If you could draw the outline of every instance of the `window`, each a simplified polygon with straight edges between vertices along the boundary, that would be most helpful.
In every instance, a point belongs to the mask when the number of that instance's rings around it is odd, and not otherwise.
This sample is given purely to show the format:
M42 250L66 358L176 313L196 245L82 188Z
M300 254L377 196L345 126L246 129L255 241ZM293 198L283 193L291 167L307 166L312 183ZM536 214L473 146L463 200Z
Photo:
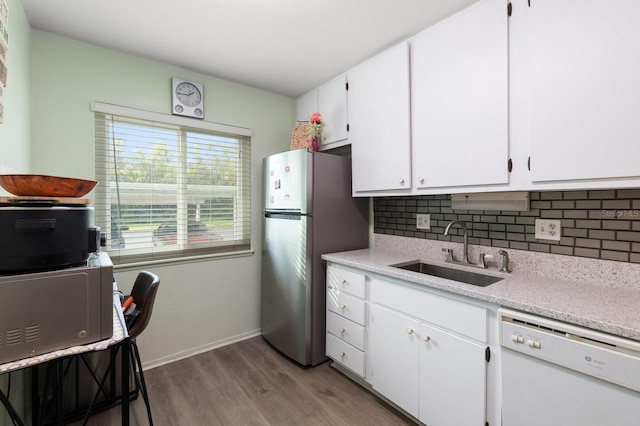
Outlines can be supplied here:
M250 130L98 103L92 105L95 116L95 152L96 180L100 181L94 192L95 222L107 236L106 249L115 263L123 263L248 250L250 246L251 228L251 175Z

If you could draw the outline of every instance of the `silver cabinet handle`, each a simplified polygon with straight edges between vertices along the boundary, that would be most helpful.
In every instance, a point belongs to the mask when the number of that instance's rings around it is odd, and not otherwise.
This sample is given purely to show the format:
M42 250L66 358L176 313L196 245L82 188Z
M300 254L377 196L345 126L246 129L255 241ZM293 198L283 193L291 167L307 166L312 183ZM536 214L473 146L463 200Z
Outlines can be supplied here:
M341 352L340 357L342 358L346 357L346 353L345 352Z
M415 331L411 328L408 328L407 331L408 334L413 334L414 332Z
M426 181L425 180L423 177L420 177L418 180L419 183L422 184Z
M343 334L347 331L346 330L345 328L341 328L340 331L341 334Z
M399 178L399 182L402 186L403 184L404 186L405 180L401 178L400 180Z
M341 310L342 308L343 310L347 308L347 305L346 304L342 304L341 306Z
M424 342L429 342L431 340L430 336L426 336L426 334L423 338Z

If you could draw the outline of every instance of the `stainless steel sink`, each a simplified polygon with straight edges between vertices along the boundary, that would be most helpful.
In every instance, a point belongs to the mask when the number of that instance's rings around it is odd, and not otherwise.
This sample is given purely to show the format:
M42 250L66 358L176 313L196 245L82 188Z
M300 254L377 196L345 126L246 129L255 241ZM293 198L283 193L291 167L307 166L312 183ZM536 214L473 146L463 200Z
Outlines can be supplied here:
M418 262L413 262L413 263L394 265L392 266L402 269L421 273L427 275L448 279L481 287L485 287L503 279L504 278L460 270L439 266Z

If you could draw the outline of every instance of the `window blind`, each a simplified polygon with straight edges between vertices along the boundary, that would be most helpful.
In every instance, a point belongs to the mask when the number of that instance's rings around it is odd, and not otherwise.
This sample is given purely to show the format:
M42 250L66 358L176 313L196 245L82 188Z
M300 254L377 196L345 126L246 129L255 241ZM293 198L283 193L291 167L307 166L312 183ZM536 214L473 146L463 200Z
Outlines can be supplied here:
M246 250L250 248L251 224L251 140L246 129L239 129L241 134L233 133L231 126L221 126L222 131L185 125L184 120L164 115L121 108L128 116L111 112L112 108L95 107L95 156L96 178L99 182L94 194L95 222L107 235L106 249L115 264Z

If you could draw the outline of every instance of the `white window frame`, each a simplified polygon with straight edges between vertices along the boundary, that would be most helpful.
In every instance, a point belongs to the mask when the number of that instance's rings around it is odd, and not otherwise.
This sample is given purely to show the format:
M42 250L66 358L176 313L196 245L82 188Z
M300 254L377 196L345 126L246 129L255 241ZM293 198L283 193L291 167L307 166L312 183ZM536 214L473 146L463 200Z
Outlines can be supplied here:
M237 207L240 211L234 211L234 227L247 226L247 230L235 229L234 235L248 235L247 243L239 244L235 242L224 242L216 244L216 247L209 247L199 251L188 249L184 250L180 248L163 250L143 249L139 251L125 250L121 253L117 250L108 250L114 264L124 264L157 261L166 261L170 259L182 259L189 257L241 255L251 252L250 242L251 238L250 219L251 184L250 180L251 172L249 163L249 169L246 173L248 180L238 188L233 197L244 197L243 191L250 191L246 198L248 204L240 203ZM195 131L199 130L225 134L236 137L244 137L250 139L252 135L251 129L239 127L153 112L99 102L92 102L91 107L92 112L155 122L175 127L182 139L189 130ZM186 209L186 203L181 202L180 197L186 193L186 179L183 179L185 171L179 167L177 182L172 191L177 191L176 198L178 209ZM96 224L106 230L107 237L111 236L110 229L111 225L109 218L111 213L106 213L106 206L96 210ZM96 187L96 195L100 197L103 204L111 204L109 200L111 189L106 185ZM186 233L186 222L178 221L178 238ZM96 166L96 180L106 179L105 175L101 175ZM244 217L250 220L244 225L242 221L235 221L236 217ZM248 212L241 209L248 209ZM145 184L135 184L139 186Z

